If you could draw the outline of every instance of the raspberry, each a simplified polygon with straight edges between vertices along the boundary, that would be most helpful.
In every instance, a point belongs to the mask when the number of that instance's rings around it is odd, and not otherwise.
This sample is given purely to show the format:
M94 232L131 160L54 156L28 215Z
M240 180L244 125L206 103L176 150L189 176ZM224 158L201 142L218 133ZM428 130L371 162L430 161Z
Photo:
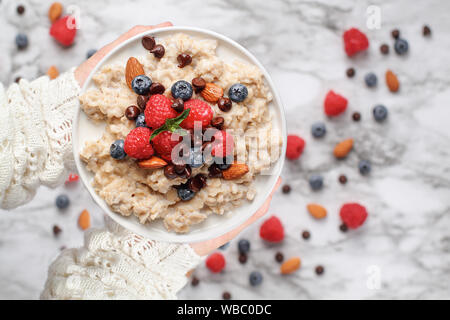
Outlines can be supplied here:
M173 149L179 142L181 138L178 134L175 134L169 131L163 131L155 137L153 138L152 142L155 149L158 154L164 159L168 161L172 161L171 154ZM178 137L180 139L175 139ZM174 138L171 137L174 135Z
M173 118L177 117L177 113L171 106L171 101L164 95L157 94L151 96L146 105L145 112L145 118L147 126L152 127L150 128L156 129L160 127L165 124L166 119Z
M301 155L304 149L305 145L305 141L300 137L296 135L288 135L287 140L287 144L286 157L291 160L295 160L299 158Z
M130 132L127 136L124 143L124 149L127 155L133 158L140 159L148 159L155 153L150 143L151 130L147 128L143 127L137 127Z
M77 31L74 18L71 16L66 16L59 19L53 23L50 29L50 35L55 39L61 44L65 46L70 46L73 42L76 35L76 31ZM68 21L70 17L74 21Z
M79 176L77 174L71 173L68 177L66 181L64 182L66 183L70 183L75 182L79 180Z
M369 45L369 43L368 39L364 33L355 28L352 28L344 32L343 37L344 42L345 50L348 56L350 57L359 52L367 49Z
M215 157L222 157L222 158L233 155L234 151L234 140L232 135L228 133L224 130L220 131L218 131L214 134L213 139L213 141L211 145L212 146L211 155Z
M351 229L355 229L361 226L365 221L368 215L365 207L360 205L357 203L347 203L342 206L340 210L340 216L345 225Z
M260 237L265 240L271 242L279 242L283 240L284 236L284 229L282 225L280 220L276 217L272 216L263 223L260 228Z
M336 116L340 114L346 110L348 102L346 98L340 95L335 93L334 91L330 90L327 94L324 101L324 110L326 115L329 116Z
M217 273L223 270L226 264L225 258L224 257L221 253L217 252L212 254L206 259L206 265L209 270L215 273Z
M194 129L194 125L195 121L200 121L203 128L207 127L210 123L213 117L213 111L211 107L205 102L201 100L197 99L190 99L184 103L184 109L190 109L189 116L179 125L186 129Z

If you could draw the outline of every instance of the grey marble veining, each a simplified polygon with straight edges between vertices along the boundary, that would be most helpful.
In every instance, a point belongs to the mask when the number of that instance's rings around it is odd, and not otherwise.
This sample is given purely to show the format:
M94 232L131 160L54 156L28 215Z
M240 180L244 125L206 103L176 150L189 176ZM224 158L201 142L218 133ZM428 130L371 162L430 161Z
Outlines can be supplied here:
M81 12L81 25L75 46L63 50L48 37L49 22L46 16L50 1L4 1L0 2L0 79L6 86L18 76L31 79L45 73L51 64L64 71L82 62L88 49L102 46L136 24L151 24L168 20L175 24L203 27L225 34L248 48L266 67L274 79L286 108L289 132L299 134L306 140L307 146L300 160L286 163L283 173L284 182L293 186L290 195L276 194L269 213L282 218L287 234L284 244L268 246L258 238L259 222L240 236L250 239L252 247L247 264L241 266L237 259L237 240L224 250L228 266L223 274L213 275L202 265L194 272L201 282L198 287L187 286L180 294L181 298L218 299L225 289L236 299L318 299L335 298L376 299L381 298L450 299L450 110L448 103L450 96L450 37L449 2L436 0L424 2L398 1L302 1L286 0L252 1L248 0L130 1L74 1ZM47 267L62 246L80 246L82 235L75 223L79 212L86 207L92 212L95 226L102 226L102 214L80 184L60 187L56 190L40 189L33 202L12 212L0 212L0 298L37 298L45 280ZM338 211L342 204L351 201L359 202L367 207L370 216L362 228L345 234L339 231ZM353 25L368 34L371 46L367 53L351 59L347 58L342 48L342 32ZM333 120L325 119L322 109L324 95L331 88L349 98L349 107L345 115ZM279 250L287 257L297 255L302 259L302 269L290 276L280 276L274 255ZM355 149L345 161L335 161L330 151L336 142L350 137L355 139ZM394 54L389 31L397 27L410 44L410 52L404 58ZM381 30L367 30L366 10L369 5L377 5L381 10ZM326 205L330 215L323 221L315 221L307 213L305 207L310 201ZM397 73L402 87L398 94L390 94L384 84L384 73L388 67ZM384 103L389 109L389 120L381 125L372 120L371 109L377 103ZM54 206L54 198L61 192L70 194L72 205L66 213L59 213ZM310 125L317 120L326 120L328 132L323 140L312 139ZM325 188L317 193L311 191L306 180L311 173L321 173L325 179ZM30 39L30 48L20 53L15 49L14 38L18 31L27 33ZM378 74L379 86L371 91L364 86L363 77L369 70ZM248 274L259 269L265 278L263 284L255 289L248 285ZM359 175L357 164L360 159L370 159L373 167L369 177ZM433 33L431 38L424 38L421 33L423 24L430 24ZM383 57L378 50L383 42L390 44L391 54ZM54 223L64 230L59 238L55 240L51 230ZM344 72L351 65L357 70L355 78L347 79ZM18 16L15 11L18 3L26 5L26 15ZM362 113L362 120L357 124L350 119L353 111ZM319 264L325 266L325 273L318 278L313 269ZM350 181L343 187L336 180L343 172ZM308 242L300 238L301 231L308 229L312 235ZM61 1L67 6L73 2Z

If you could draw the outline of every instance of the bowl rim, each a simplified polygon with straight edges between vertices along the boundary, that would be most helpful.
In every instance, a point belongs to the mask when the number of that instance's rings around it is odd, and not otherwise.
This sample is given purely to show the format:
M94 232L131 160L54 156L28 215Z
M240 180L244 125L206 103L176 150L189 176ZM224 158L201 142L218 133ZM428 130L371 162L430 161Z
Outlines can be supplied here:
M113 55L118 51L146 35L153 35L157 36L158 33L165 33L190 32L204 34L210 37L223 41L227 43L245 55L254 64L260 69L271 91L277 109L279 109L281 126L282 142L280 157L275 163L277 170L271 174L277 176L272 184L271 188L267 190L261 199L265 199L269 196L281 173L284 165L287 141L287 126L284 107L281 99L272 79L267 71L257 58L244 47L233 40L217 32L202 28L182 26L169 26L148 30L138 34L126 40L107 53L96 65L92 70L86 79L81 89L80 94L85 92L90 84L93 76L104 64ZM226 227L218 228L205 232L201 232L194 234L187 233L179 234L173 232L167 231L167 238L163 239L157 235L154 237L142 233L134 227L134 223L130 223L124 224L119 213L113 212L109 206L97 194L84 174L83 170L86 170L81 162L80 156L77 130L82 111L80 102L73 121L72 132L72 145L75 163L82 182L97 205L112 219L121 226L133 232L141 235L152 240L161 241L172 243L193 243L207 240L219 237L233 230L249 219L255 212L250 212L231 218L235 220Z

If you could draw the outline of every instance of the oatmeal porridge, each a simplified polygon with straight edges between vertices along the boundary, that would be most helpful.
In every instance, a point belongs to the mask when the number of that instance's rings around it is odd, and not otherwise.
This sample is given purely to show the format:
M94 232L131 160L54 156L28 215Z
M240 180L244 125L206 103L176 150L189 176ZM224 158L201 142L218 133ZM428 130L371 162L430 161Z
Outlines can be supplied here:
M273 128L269 106L272 96L259 69L255 66L241 61L225 62L216 55L217 41L193 37L182 33L160 40L147 36L142 39L142 56L132 57L127 61L104 66L91 78L96 87L87 90L80 98L81 108L92 121L107 123L102 139L87 142L80 153L81 159L94 176L92 183L95 192L118 214L137 217L142 225L161 218L168 230L180 233L188 232L190 226L202 222L211 214L221 215L240 205L245 201L252 201L256 193L253 183L256 176L263 173L278 159L282 144L281 137Z

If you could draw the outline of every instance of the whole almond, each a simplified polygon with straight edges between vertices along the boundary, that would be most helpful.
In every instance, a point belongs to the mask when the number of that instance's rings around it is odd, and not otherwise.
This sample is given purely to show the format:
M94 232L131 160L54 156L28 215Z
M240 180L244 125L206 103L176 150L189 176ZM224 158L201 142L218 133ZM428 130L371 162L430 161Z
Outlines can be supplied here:
M83 210L80 215L78 219L78 224L81 229L84 230L88 229L90 226L90 214L87 210Z
M346 157L347 155L351 150L353 146L353 139L348 139L341 142L336 145L333 152L335 157L339 159Z
M222 172L223 178L226 180L231 180L240 178L250 171L246 164L234 162L229 168L223 171Z
M54 79L58 77L59 76L59 72L57 68L54 66L52 66L48 69L47 74L48 75L50 79Z
M201 96L207 101L212 103L216 103L223 95L223 89L217 85L213 83L206 83L205 87L201 92Z
M58 19L59 19L62 13L63 8L62 4L58 2L54 2L50 7L48 13L49 20L53 23L54 22Z
M307 209L308 211L311 215L312 216L317 219L322 219L326 217L327 215L327 210L323 207L320 205L312 203L307 205Z
M152 156L150 159L144 160L138 162L138 166L141 168L148 169L156 169L165 167L167 164L167 162L160 158L155 156Z
M390 70L387 70L386 73L386 83L388 87L391 92L397 92L399 89L400 84L398 79L396 75Z
M299 269L301 265L301 261L299 257L293 257L286 261L281 265L280 270L281 274L289 274L294 272Z
M142 65L136 58L132 57L130 57L127 62L126 66L125 75L126 81L129 88L132 89L132 81L136 76L140 75L144 75L145 73L144 69Z

